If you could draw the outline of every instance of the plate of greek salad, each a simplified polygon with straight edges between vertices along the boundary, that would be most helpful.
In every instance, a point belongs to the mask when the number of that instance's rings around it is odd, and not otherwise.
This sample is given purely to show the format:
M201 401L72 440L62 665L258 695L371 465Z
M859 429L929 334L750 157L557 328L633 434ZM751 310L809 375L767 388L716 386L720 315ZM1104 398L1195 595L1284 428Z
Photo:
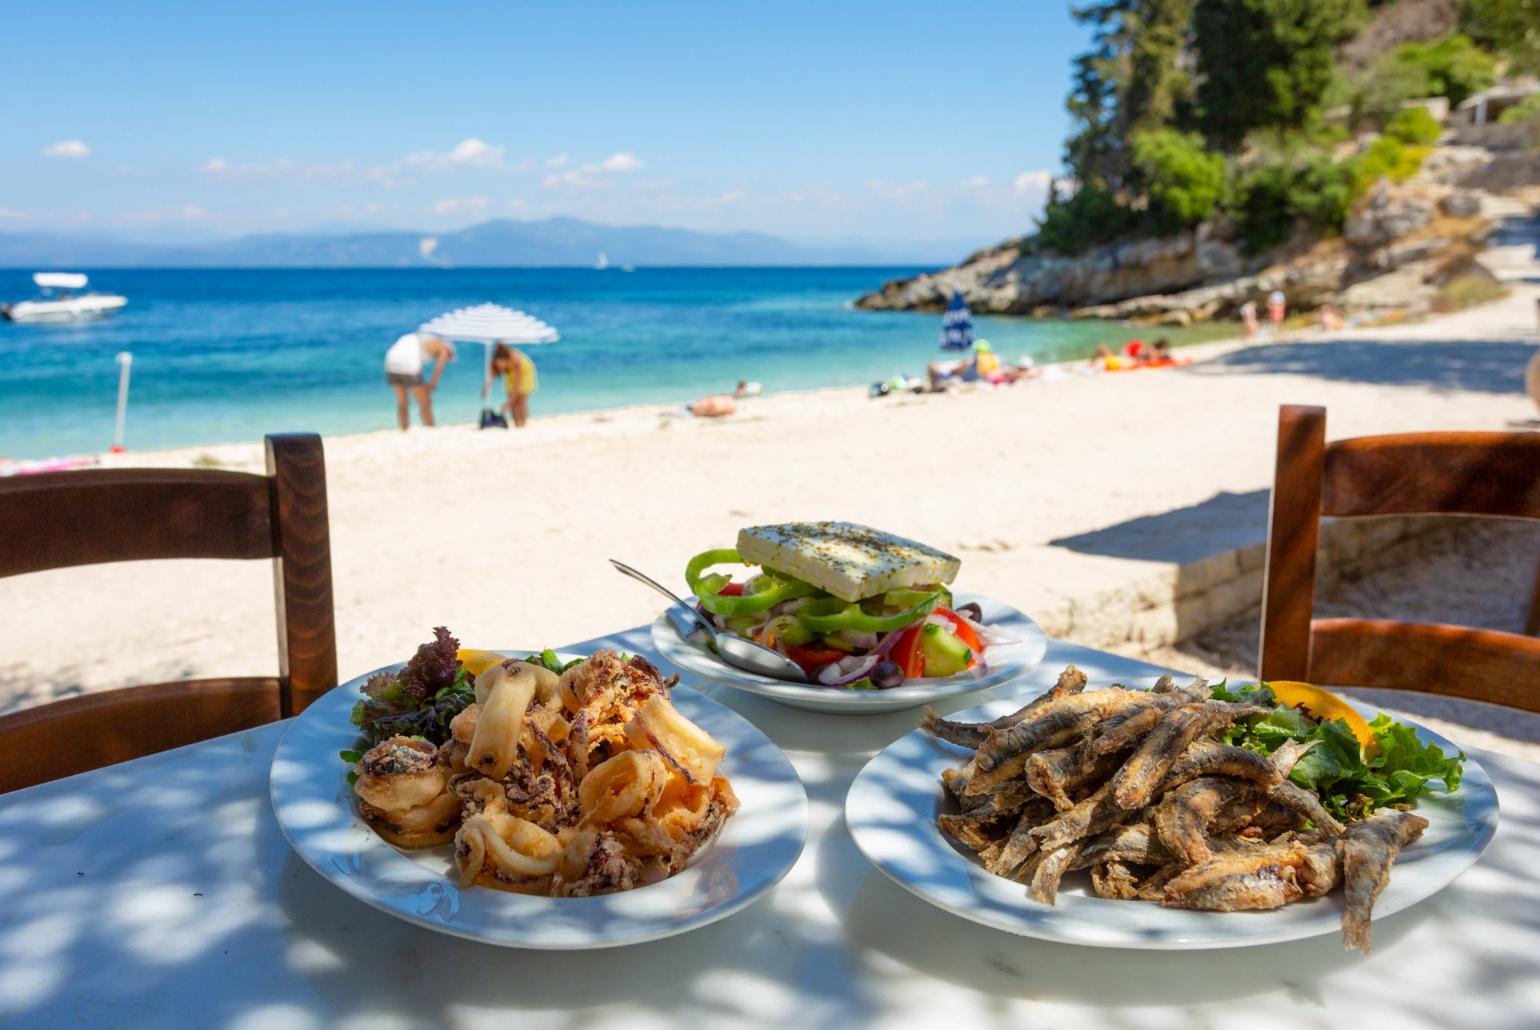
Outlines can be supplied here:
M691 558L684 571L691 603L718 631L736 634L782 653L804 669L806 683L775 679L728 665L713 652L708 636L676 610L662 612L652 626L652 640L660 655L696 676L808 710L845 713L894 711L997 686L1030 672L1046 654L1046 636L1033 619L999 601L950 589L960 567L959 559L921 543L847 522L800 522L741 529L735 547L707 550Z

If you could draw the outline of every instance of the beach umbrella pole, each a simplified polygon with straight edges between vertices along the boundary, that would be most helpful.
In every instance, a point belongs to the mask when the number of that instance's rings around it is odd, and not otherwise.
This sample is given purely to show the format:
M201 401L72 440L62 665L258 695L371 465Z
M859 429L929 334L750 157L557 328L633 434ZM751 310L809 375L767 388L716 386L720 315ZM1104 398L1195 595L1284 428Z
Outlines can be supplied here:
M124 351L117 354L116 359L120 367L120 371L114 437L112 453L122 453L125 449L123 445L126 417L126 410L129 390L132 360L132 353Z

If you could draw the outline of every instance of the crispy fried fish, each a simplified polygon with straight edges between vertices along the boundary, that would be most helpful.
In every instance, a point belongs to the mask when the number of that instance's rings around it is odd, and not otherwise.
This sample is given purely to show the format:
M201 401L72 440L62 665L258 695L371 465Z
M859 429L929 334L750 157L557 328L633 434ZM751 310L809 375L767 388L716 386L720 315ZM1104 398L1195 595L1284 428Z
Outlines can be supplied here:
M1148 692L1109 688L1070 696L1044 706L1019 723L992 731L969 762L967 794L981 793L1000 780L1018 774L1024 766L1026 756L1036 750L1060 746L1082 736L1099 720L1150 705L1153 697Z
M1337 843L1340 849L1346 898L1346 908L1343 919L1343 938L1345 947L1369 954L1371 943L1371 911L1376 898L1388 882L1391 866L1404 846L1417 840L1429 824L1426 819L1408 812L1383 809L1366 819L1351 825Z
M1225 726L1243 716L1266 713L1271 710L1262 706L1234 704L1220 701L1205 701L1184 706L1169 713L1145 736L1139 746L1113 777L1113 795L1118 804L1129 811L1147 805L1172 767L1195 739Z
M1159 900L1167 906L1227 912L1234 911L1275 909L1294 901L1327 893L1335 886L1339 875L1339 862L1334 844L1324 843L1312 846L1297 844L1259 846L1224 852L1171 878L1164 886Z
M922 728L936 737L961 746L978 748L992 731L1014 725L1043 707L1083 691L1087 683L1087 676L1074 665L1069 665L1062 672L1054 686L1046 692L1010 714L988 722L968 723L944 719L928 706L924 710Z

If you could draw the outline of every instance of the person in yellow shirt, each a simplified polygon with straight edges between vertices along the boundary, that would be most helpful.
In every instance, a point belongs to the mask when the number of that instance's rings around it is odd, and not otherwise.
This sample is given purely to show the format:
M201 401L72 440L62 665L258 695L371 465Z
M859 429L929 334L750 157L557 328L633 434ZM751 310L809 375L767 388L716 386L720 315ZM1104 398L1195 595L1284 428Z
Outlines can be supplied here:
M488 396L495 380L501 378L505 387L507 399L498 411L508 411L512 417L515 427L522 427L526 424L529 413L529 398L538 388L538 378L534 364L530 358L520 351L503 344L497 344L494 349L488 377L483 389L484 398Z

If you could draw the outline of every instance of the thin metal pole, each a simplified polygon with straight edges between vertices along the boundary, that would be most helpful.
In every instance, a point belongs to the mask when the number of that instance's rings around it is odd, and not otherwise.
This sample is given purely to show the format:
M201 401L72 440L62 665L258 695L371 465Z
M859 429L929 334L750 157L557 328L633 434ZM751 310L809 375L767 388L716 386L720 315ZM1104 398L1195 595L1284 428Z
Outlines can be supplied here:
M132 360L132 353L124 351L117 354L116 359L120 366L120 373L114 437L114 441L111 449L113 453L122 453L125 449L123 445Z

